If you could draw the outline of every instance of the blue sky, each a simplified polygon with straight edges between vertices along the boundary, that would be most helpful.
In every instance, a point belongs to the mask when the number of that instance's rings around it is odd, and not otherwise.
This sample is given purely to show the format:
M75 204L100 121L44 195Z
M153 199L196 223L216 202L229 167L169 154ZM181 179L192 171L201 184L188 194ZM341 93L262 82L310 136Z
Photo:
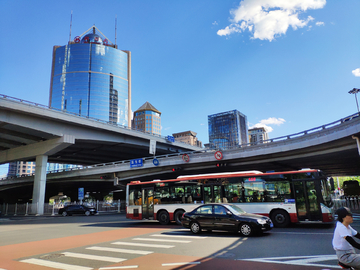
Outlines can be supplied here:
M162 112L162 136L191 129L198 134L198 138L204 143L208 142L207 115L236 109L246 115L250 126L265 125L269 131L269 137L273 138L295 133L334 121L357 112L355 97L347 92L353 88L360 88L360 26L359 21L360 1L356 0L246 0L242 1L218 0L175 1L163 0L148 1L132 0L80 1L0 0L0 7L3 38L0 47L0 93L38 103L48 105L52 51L53 45L65 45L69 39L70 17L73 11L72 28L72 39L94 25L113 42L115 42L115 20L117 16L117 43L120 49L132 51L132 109L136 110L147 101Z

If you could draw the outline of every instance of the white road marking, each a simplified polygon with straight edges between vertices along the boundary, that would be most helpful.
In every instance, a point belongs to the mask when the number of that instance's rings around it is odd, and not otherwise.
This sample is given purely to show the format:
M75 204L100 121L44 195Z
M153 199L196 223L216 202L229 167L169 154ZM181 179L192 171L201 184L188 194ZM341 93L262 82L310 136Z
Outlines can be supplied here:
M171 245L166 245L150 244L137 243L121 242L114 242L110 244L118 245L122 245L135 246L146 247L163 248L172 248L175 246Z
M129 269L138 268L138 265L133 265L131 266L125 266L109 267L104 267L98 269L100 270L109 270L124 269Z
M164 239L147 238L134 238L131 240L146 241L164 242L179 243L191 243L191 241L184 240Z
M91 250L105 251L114 252L123 253L132 254L147 255L155 252L150 251L134 250L122 249L116 248L100 247L95 246L91 247L85 248Z
M293 234L308 235L333 235L333 233L314 233L298 232L274 232L272 231L269 233L274 234L272 233L279 234Z
M193 265L202 263L200 262L179 262L177 263L166 263L161 265L164 266L172 266L187 265Z
M335 255L319 255L315 256L298 256L278 257L264 258L242 259L238 259L236 260L252 261L270 263L274 263L292 265L313 266L323 267L336 268L340 268L341 270L341 267L337 265L331 265L314 263L314 262L318 262L332 260L337 260L337 256Z
M193 236L179 235L173 235L159 234L155 234L150 236L159 237L167 237L182 238L200 239L204 239L208 237L197 236Z
M94 268L79 266L73 265L55 262L48 261L39 259L31 258L32 259L28 259L20 261L21 262L32 264L49 267L64 270L91 270Z
M115 262L115 263L124 261L127 259L119 258L104 256L92 255L88 254L84 254L68 252L65 252L61 254L63 254L66 256L76 258L80 258L84 259L102 261L111 262Z

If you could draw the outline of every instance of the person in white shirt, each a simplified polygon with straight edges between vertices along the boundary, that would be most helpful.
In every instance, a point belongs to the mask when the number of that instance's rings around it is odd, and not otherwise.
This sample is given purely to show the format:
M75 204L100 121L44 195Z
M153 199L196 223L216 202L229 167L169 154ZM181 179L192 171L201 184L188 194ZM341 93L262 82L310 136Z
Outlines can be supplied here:
M360 269L360 254L356 254L355 248L360 249L360 244L356 241L355 241L354 237L360 239L360 234L354 229L350 225L353 221L352 213L348 207L342 207L337 210L338 219L332 240L332 244L337 256L339 261L339 265L343 267L346 266L353 267L353 269Z

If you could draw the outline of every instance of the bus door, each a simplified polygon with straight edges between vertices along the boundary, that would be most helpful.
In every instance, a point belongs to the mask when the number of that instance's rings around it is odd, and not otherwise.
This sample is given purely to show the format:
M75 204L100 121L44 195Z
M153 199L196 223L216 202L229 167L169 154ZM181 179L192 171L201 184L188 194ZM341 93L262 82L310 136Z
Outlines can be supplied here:
M318 199L318 195L316 185L319 184L312 180L304 180L302 181L294 181L293 183L295 195L295 200L297 211L299 221L322 221L322 216L320 204Z
M152 188L145 188L143 189L142 190L142 218L145 219L153 219L154 215L154 205L153 201L154 195L154 189Z
M217 203L221 202L221 185L204 185L203 188L204 199L204 203Z

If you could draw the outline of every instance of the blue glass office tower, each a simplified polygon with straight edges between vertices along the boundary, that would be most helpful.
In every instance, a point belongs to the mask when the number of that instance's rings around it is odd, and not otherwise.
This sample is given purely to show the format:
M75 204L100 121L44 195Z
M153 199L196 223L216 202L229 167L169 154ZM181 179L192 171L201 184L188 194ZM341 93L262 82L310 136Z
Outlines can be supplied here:
M243 114L236 110L235 110L207 116L208 118L209 142L211 148L222 149L230 149L241 144L248 144L247 117Z
M117 49L117 45L112 44L95 26L80 36L75 37L75 39L64 46L54 46L53 53L52 69L49 106L68 112L75 113L86 117L90 117L125 126L131 126L131 55L130 51L124 51Z

